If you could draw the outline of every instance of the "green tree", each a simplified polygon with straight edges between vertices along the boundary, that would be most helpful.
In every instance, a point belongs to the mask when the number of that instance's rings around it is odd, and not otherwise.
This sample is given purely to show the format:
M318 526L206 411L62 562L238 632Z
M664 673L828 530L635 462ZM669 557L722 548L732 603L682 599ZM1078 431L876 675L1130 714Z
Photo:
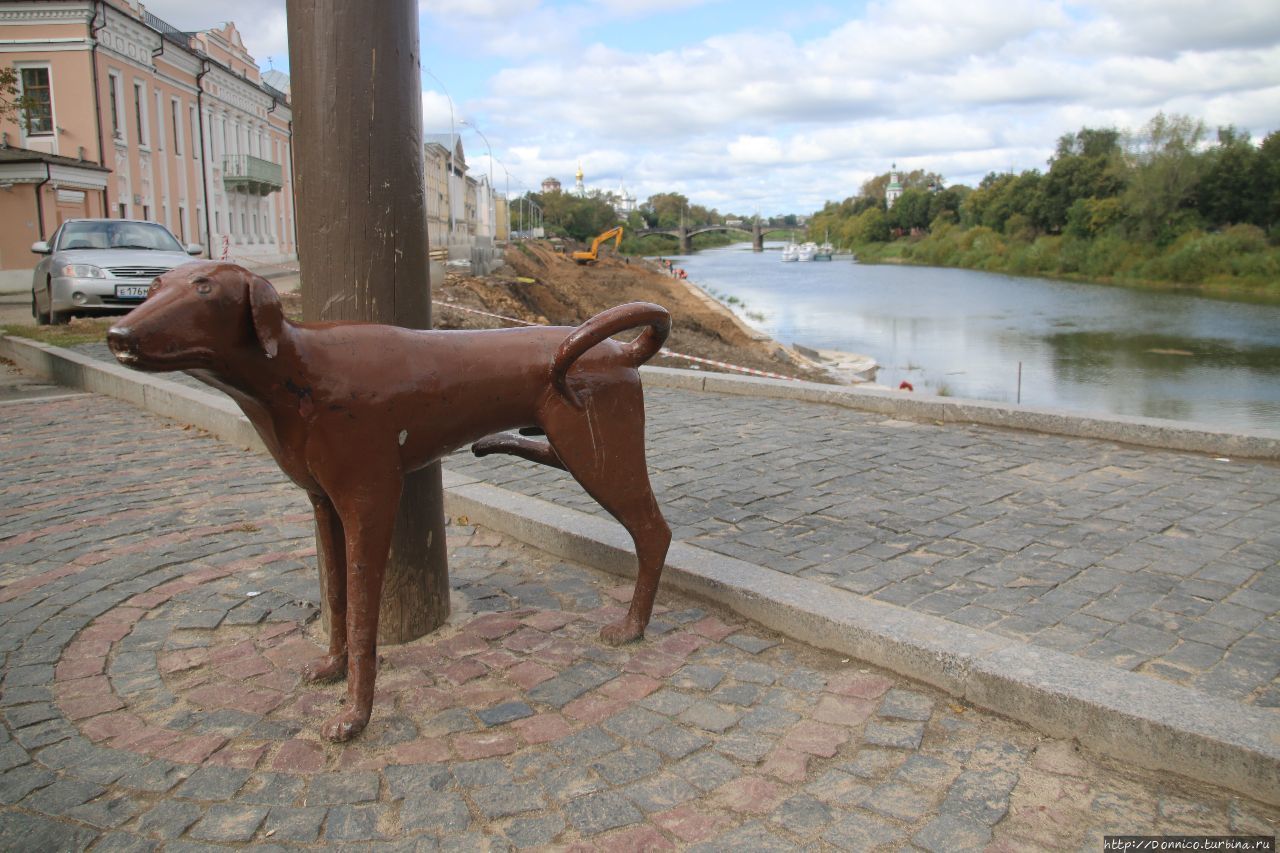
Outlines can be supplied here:
M1066 134L1060 138L1042 189L1041 225L1047 230L1057 231L1065 226L1069 209L1080 199L1113 197L1123 191L1125 184L1120 132L1115 129L1092 129L1086 127L1074 134Z
M1195 195L1202 165L1196 151L1206 133L1203 121L1175 114L1167 116L1161 111L1141 131L1130 138L1127 155L1133 169L1124 198L1127 226L1136 238L1166 244L1196 224Z
M1196 188L1195 203L1200 215L1207 225L1216 227L1251 222L1256 199L1254 181L1254 162L1260 154L1251 143L1247 132L1242 133L1232 126L1218 128L1217 143L1203 155L1202 173Z
M0 68L0 121L11 120L18 120L24 111L32 106L30 99L21 95L17 70L12 67Z
M688 198L681 193L660 193L650 197L642 206L642 212L651 227L667 229L678 227L681 223L688 205Z
M1275 238L1277 228L1280 228L1280 131L1273 131L1264 138L1254 162L1253 177L1254 197L1250 221L1267 231Z
M914 229L927 229L931 221L930 208L932 194L926 190L915 188L905 190L889 210L887 217L890 227L897 228L907 231Z

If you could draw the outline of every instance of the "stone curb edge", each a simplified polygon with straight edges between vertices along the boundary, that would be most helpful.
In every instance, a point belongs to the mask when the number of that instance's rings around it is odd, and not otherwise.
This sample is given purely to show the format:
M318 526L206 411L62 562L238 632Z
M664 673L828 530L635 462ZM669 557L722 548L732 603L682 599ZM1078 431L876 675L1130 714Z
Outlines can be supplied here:
M716 602L764 626L820 648L839 652L927 683L982 708L1023 722L1052 737L1075 738L1084 746L1151 770L1167 771L1231 789L1274 805L1280 805L1280 722L1274 714L1156 679L1029 645L798 578L678 541L672 545L663 579L669 586ZM265 449L245 417L229 399L36 342L0 337L0 354L29 371L62 384L119 398L159 415L199 427L231 443L265 453ZM616 523L445 471L446 509L548 551L615 574L634 577L634 557L627 533Z
M1220 456L1280 460L1280 433L1257 430L1227 431L1203 424L1129 416L1093 416L1062 409L1012 406L988 401L911 395L901 392L734 375L645 365L641 370L646 386L663 387L829 404L901 418L975 424L1110 441L1164 449L1199 452Z

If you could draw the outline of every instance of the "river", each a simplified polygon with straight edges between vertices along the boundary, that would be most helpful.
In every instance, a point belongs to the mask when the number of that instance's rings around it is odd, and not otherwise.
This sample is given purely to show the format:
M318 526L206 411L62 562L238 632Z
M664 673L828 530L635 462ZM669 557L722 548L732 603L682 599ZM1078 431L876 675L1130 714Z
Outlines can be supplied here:
M960 269L857 264L839 255L832 262L782 263L778 243L754 254L746 243L676 258L691 280L722 297L740 300L734 307L750 324L782 342L872 355L882 366L876 381L894 387L907 380L920 393L1000 401L1028 405L1199 422L1223 428L1280 431L1280 305L1224 301L1183 294L995 274Z

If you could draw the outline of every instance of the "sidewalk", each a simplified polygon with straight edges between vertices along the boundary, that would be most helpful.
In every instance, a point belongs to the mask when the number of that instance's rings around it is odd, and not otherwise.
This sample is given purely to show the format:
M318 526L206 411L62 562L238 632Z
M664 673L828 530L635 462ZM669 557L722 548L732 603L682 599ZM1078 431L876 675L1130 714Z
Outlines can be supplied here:
M0 402L0 668L0 849L199 849L360 843L391 849L556 849L943 850L1099 849L1101 833L1274 834L1280 811L1212 788L1123 767L894 675L772 635L718 609L664 591L646 642L619 650L601 646L593 636L630 593L630 586L455 519L449 529L455 617L440 634L385 650L371 729L354 743L339 747L317 740L317 724L335 709L343 688L300 686L296 667L319 649L313 538L306 500L269 462L106 397ZM681 441L692 395L649 394L659 491L683 534L697 538L728 527L716 502L772 489L761 473L769 465L794 481L818 459L878 470L852 440L909 435L920 460L945 432L914 425L867 425L780 460L765 460L769 427L732 425L723 400L695 433L706 467L667 466L664 445ZM786 518L780 491L754 514L796 537L801 516ZM882 522L907 515L879 496L867 508ZM1173 453L1183 477L1205 477L1198 463ZM556 491L521 473L511 487ZM792 481L798 501L822 500ZM975 438L964 457L991 453ZM924 547L879 557L888 564Z

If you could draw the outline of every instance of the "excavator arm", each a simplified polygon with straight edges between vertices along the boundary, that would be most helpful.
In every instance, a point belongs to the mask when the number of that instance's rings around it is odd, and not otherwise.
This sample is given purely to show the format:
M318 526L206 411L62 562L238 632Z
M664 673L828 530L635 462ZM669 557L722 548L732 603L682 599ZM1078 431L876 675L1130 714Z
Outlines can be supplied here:
M619 249L624 230L622 226L617 226L602 233L593 239L590 250L574 252L571 257L579 264L594 264L598 259L599 247L611 239L615 240L615 251Z

